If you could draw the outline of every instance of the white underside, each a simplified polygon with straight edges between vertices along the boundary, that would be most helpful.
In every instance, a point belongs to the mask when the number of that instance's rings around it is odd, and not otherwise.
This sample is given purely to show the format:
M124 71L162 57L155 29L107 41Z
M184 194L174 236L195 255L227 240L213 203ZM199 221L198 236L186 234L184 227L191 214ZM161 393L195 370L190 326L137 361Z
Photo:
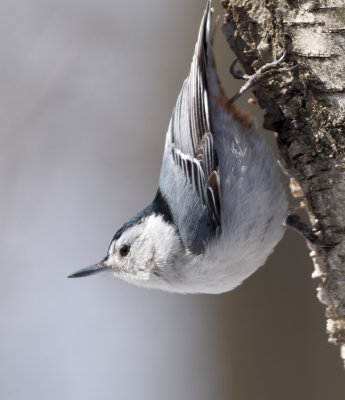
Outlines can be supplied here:
M237 122L222 109L213 105L213 114L217 123L213 125L216 150L218 155L221 199L221 217L222 233L208 244L203 255L190 259L187 254L184 265L175 265L177 280L169 276L169 281L164 289L176 292L188 292L219 293L231 290L240 284L264 263L284 234L284 223L287 213L287 204L285 194L280 184L278 168L271 149L261 135L257 133L255 125L251 132L245 133Z

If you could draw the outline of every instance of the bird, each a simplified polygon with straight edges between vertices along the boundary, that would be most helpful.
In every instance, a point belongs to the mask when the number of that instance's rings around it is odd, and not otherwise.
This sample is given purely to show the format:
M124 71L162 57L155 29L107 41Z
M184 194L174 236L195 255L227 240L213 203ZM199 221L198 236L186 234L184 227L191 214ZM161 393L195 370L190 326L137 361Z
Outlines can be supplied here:
M279 170L271 148L259 132L255 120L249 115L241 111L226 95L218 78L213 50L212 3L208 0L202 17L189 74L182 86L167 131L162 164L157 191L152 202L117 230L102 261L69 275L70 278L84 277L100 272L112 273L116 277L139 286L179 293L203 293L216 294L231 291L262 266L284 234L288 206L285 193L280 181Z

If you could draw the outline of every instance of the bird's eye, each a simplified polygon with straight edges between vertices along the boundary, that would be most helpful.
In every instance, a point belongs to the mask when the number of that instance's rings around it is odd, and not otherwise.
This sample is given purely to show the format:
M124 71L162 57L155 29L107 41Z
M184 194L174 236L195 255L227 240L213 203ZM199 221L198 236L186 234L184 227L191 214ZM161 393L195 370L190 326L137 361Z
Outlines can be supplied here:
M127 244L125 244L121 246L119 251L121 256L123 257L127 256L130 250L130 246Z

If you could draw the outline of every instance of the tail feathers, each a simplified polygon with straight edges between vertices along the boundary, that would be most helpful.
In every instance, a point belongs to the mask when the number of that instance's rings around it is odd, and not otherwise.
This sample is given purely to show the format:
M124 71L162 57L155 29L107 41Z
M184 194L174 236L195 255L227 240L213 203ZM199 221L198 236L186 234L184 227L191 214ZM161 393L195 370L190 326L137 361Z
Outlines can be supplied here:
M222 99L224 103L227 101L224 91L221 86L217 73L215 59L213 49L213 40L214 28L212 25L212 19L213 9L211 8L212 0L208 0L206 6L201 22L190 71L189 78L190 95L195 100L191 103L198 106L192 111L200 122L199 127L204 132L210 131L210 127L209 123L210 119L210 113L209 106L210 98Z
M199 141L204 133L210 131L209 119L208 84L207 70L208 66L207 54L208 48L208 43L210 43L210 30L211 8L211 1L209 0L207 3L201 22L192 62L189 77L188 76L189 83L190 99L192 99L191 106L192 115L195 115L198 125Z
M220 83L216 68L216 63L213 48L213 38L216 25L212 26L212 18L213 10L211 7L211 1L208 1L207 7L205 13L207 12L205 24L205 32L204 41L206 50L207 68L207 83L209 95L215 97L221 97L225 96L225 95Z

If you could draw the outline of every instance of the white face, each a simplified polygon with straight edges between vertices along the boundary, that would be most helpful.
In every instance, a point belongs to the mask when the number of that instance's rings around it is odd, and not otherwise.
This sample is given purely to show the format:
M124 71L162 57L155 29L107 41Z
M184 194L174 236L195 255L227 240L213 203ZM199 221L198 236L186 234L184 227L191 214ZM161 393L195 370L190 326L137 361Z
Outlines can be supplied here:
M116 275L127 280L147 280L153 272L155 266L154 263L154 245L152 236L149 233L147 229L147 221L144 221L125 230L120 237L112 242L109 248L108 256L104 264L111 267Z
M173 268L177 253L183 251L181 243L175 230L171 225L165 222L161 216L157 215L151 215L144 218L139 222L123 230L122 234L110 244L108 256L104 262L104 265L111 267L115 275L127 281L131 281L138 284L146 284L146 286L155 286L164 279L165 275L170 274Z

